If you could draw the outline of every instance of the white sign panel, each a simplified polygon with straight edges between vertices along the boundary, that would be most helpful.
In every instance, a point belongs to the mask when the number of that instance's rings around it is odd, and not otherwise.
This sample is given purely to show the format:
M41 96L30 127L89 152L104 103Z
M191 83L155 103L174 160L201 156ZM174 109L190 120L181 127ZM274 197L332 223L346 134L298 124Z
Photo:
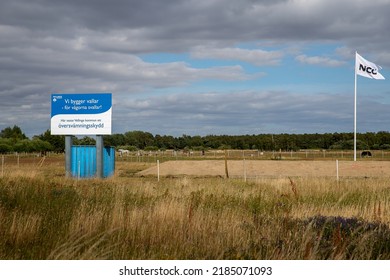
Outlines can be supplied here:
M112 115L112 93L85 93L81 94L51 94L51 135L110 135L112 131L111 119Z

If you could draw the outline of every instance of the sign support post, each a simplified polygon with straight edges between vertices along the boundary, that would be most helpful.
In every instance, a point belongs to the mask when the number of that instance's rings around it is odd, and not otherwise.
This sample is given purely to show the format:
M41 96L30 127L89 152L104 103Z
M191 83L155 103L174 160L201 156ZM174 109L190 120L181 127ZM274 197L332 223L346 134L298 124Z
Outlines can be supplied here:
M67 178L70 178L71 176L71 156L72 140L72 136L70 135L66 135L65 138L65 174Z

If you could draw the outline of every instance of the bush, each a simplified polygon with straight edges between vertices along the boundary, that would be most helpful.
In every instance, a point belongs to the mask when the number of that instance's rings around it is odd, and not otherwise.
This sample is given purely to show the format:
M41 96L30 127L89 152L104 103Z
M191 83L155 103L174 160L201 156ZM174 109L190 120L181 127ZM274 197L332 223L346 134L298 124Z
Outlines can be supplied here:
M19 152L25 152L29 153L34 151L34 148L30 140L26 139L18 141L17 141L15 145L14 146L14 151Z
M8 153L12 151L12 146L9 145L4 143L0 143L0 153Z
M143 149L146 151L157 151L160 149L158 147L154 146L147 146Z

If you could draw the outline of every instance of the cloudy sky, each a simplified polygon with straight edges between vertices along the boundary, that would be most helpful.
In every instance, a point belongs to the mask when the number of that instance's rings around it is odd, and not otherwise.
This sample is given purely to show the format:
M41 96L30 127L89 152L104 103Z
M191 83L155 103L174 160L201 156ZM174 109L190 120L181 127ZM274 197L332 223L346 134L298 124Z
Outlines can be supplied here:
M353 131L353 106L355 50L367 59L380 65L386 80L373 80L358 76L358 132L390 131L390 0L166 0L92 0L88 1L70 0L1 0L0 6L0 129L18 124L29 137L42 133L50 128L50 94L55 93L88 93L111 92L113 96L113 133L141 130L163 135L253 134L264 133L316 133Z

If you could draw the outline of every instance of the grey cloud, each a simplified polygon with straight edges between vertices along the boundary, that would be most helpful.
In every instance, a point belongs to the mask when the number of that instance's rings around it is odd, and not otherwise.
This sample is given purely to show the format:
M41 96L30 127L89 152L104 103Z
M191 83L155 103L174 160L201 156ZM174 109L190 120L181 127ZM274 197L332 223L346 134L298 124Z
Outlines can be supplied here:
M183 51L195 45L203 45L205 41L212 42L220 47L233 44L243 40L248 41L273 39L278 41L295 40L342 40L346 42L354 42L358 39L363 40L363 44L367 45L370 38L379 41L376 34L386 34L390 21L387 16L390 8L386 1L360 1L352 0L340 1L336 0L324 1L315 0L311 1L210 1L206 0L178 1L129 1L117 0L108 2L104 1L18 1L2 1L0 16L0 23L6 25L26 27L34 31L52 36L77 36L85 31L102 32L103 40L106 33L115 30L123 34L125 39L123 45L129 47L129 51L142 51L142 47L145 42L147 51Z
M238 47L243 43L269 42L273 44L301 44L325 41L343 46L336 51L343 58L350 59L355 48L375 54L380 60L382 66L390 65L389 40L385 35L390 28L390 6L387 1L337 0L256 1L252 0L235 1L215 0L162 1L158 0L139 1L112 0L76 1L42 0L38 1L16 0L5 0L0 2L0 84L0 117L2 125L22 125L30 135L42 132L48 128L49 94L53 92L65 92L112 91L122 97L114 110L118 129L133 129L132 125L124 126L128 119L140 119L137 129L147 130L148 126L157 131L163 128L176 133L196 133L205 127L207 132L228 128L238 132L244 124L255 131L278 127L285 129L292 127L303 130L335 129L348 130L347 117L334 114L333 106L338 106L338 112L345 112L343 105L332 105L331 99L335 96L322 94L323 101L314 96L303 96L290 93L265 93L215 94L209 93L156 96L155 89L174 88L176 93L180 88L202 80L243 81L261 77L264 73L249 74L239 65L199 69L180 61L168 63L149 63L141 59L138 55L157 52L190 53L199 58L227 59L249 62L255 65L275 65L281 62L286 55L286 51L251 51ZM336 64L331 58L307 56L299 51L301 62ZM322 121L328 113L330 117L329 127ZM387 110L381 110L381 116L388 119ZM324 110L320 104L324 104L333 110ZM384 108L383 103L377 103L377 108ZM304 125L299 127L298 118Z
M217 49L235 46L238 42L247 41L272 40L284 43L294 41L340 41L350 48L358 47L377 52L388 49L389 41L383 36L390 27L390 20L388 16L390 8L386 1L358 1L354 0L338 1L334 0L326 1L253 1L249 0L241 1L159 1L155 0L143 1L127 1L119 0L109 1L45 1L7 0L0 3L0 33L3 39L0 46L11 46L17 44L33 45L39 47L46 44L58 50L67 49L87 48L91 50L106 52L139 54L149 52L186 52L196 47L212 46Z
M214 93L192 94L180 94L134 100L126 105L121 111L114 114L120 131L140 129L142 125L155 133L166 134L172 133L178 135L187 133L194 134L210 134L228 130L238 134L248 130L248 133L277 133L278 129L289 132L303 133L313 131L319 132L340 131L352 131L353 114L351 104L353 100L350 96L331 94L298 94L282 91L269 91L267 92L233 92L229 94ZM386 116L390 113L381 112ZM138 122L130 121L134 119Z
M213 67L204 69L194 68L183 62L179 62L156 64L148 63L133 55L124 55L113 53L105 53L83 49L77 50L69 49L58 53L55 46L57 42L49 42L45 49L36 46L16 45L13 49L0 48L0 73L2 77L0 84L0 109L3 125L23 124L23 126L31 131L29 135L43 132L47 127L43 131L38 129L48 124L50 111L49 104L49 94L55 92L117 92L128 93L126 99L136 92L144 92L152 89L184 86L202 79L214 79L230 81L251 79L256 76L246 74L240 66ZM46 121L42 124L41 119L46 114ZM68 42L64 40L64 44L73 44Z

